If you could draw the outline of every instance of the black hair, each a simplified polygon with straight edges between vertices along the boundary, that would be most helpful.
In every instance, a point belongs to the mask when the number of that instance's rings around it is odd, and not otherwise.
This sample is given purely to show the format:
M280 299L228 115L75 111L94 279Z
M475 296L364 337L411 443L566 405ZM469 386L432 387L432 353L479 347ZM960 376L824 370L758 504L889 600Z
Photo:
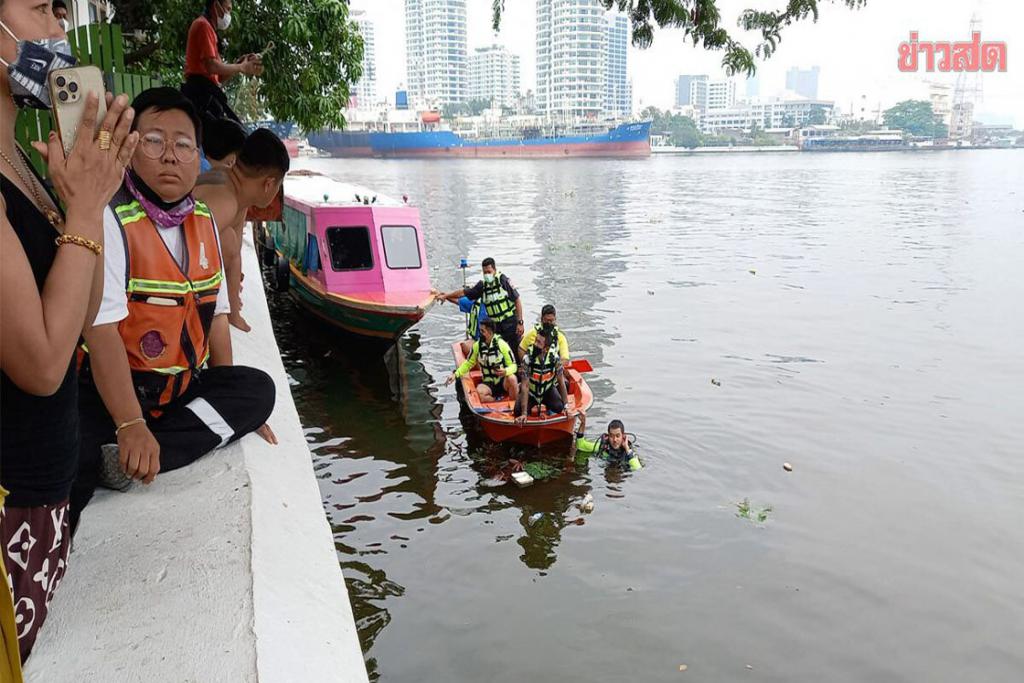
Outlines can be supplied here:
M541 310L541 316L552 315L556 315L556 310L554 305L550 304L545 304Z
M617 429L625 433L623 422L620 420L616 419L611 421L608 425L608 433L615 429Z
M182 111L187 115L194 125L196 142L202 140L202 124L199 116L192 102L188 99L176 88L163 86L148 89L138 94L134 99L131 106L135 111L135 117L132 122L132 131L136 129L143 113L151 109L157 112L176 110Z
M211 23L215 23L213 20L213 5L220 0L206 0L205 7L203 14Z
M51 7L51 11L60 8L67 10L68 8L64 0L53 0Z
M246 132L239 123L230 119L214 119L206 120L202 143L203 150L207 158L219 161L231 154L240 152L246 139Z
M480 327L485 327L493 333L495 332L495 324L493 320L489 318L484 319L479 321Z
M490 266L496 268L496 264L493 257L486 257L482 262L482 268Z
M280 178L286 175L290 166L290 160L287 149L278 136L266 128L258 128L246 138L238 154L236 165L249 176L264 175L273 175Z

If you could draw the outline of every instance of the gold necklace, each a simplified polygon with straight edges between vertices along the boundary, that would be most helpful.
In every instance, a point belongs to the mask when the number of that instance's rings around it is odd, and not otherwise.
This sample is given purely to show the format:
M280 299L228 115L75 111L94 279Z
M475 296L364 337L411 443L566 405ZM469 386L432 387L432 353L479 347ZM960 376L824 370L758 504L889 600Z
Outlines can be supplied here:
M0 150L0 155L4 160L14 171L24 184L30 191L35 201L36 206L39 211L43 213L49 223L55 228L59 229L64 222L59 213L52 208L43 200L36 187L37 181L35 176L29 171L28 178L7 154Z

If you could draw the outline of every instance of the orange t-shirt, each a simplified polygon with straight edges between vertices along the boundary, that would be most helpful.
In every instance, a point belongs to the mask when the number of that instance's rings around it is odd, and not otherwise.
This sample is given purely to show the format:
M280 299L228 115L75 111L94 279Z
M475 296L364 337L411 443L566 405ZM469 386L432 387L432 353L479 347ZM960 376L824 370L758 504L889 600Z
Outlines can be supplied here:
M186 51L186 57L184 74L186 78L190 75L201 75L219 85L220 81L218 76L209 72L206 66L205 60L212 59L220 60L216 33L212 25L205 16L200 16L192 22L188 33Z

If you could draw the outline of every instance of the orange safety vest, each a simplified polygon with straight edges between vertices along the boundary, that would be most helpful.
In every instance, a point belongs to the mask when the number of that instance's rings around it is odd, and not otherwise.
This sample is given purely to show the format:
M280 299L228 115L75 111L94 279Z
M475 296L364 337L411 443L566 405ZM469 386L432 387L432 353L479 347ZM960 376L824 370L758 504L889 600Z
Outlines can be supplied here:
M183 262L180 267L159 234L159 229L148 217L139 202L122 189L110 204L121 228L126 250L127 271L125 284L128 301L128 316L119 323L118 328L126 349L134 385L144 410L160 409L185 392L197 370L205 365L209 357L209 332L214 316L218 293L224 278L216 228L208 207L197 201L193 212L178 229L183 231L185 245Z

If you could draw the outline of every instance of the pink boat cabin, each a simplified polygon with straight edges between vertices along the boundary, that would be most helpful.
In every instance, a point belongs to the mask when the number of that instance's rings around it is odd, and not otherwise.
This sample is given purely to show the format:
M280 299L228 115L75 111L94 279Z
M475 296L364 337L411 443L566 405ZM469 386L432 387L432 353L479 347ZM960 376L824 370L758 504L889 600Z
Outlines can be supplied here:
M307 310L333 324L359 335L394 340L422 318L433 302L419 211L415 207L359 186L340 182L321 175L289 175L285 181L285 203L282 223L272 225L270 230L278 256L278 284L289 289Z

